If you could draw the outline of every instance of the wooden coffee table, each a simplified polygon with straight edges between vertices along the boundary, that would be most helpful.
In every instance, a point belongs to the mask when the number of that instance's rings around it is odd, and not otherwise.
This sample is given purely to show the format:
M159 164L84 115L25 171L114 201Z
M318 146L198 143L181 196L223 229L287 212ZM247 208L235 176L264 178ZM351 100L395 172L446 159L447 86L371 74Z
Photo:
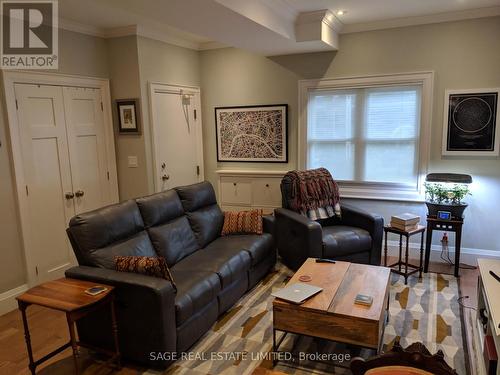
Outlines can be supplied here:
M300 305L289 303L276 298L273 302L273 351L277 352L287 333L291 333L329 340L366 348L375 349L378 353L382 350L384 328L388 318L390 269L385 267L366 265L339 261L334 264L330 263L316 263L314 258L308 258L287 284L290 285L299 282L300 275L310 275L313 279L308 283L324 288L321 292ZM371 306L365 306L353 304L357 293L373 296L373 302ZM283 331L281 338L277 340L277 331Z

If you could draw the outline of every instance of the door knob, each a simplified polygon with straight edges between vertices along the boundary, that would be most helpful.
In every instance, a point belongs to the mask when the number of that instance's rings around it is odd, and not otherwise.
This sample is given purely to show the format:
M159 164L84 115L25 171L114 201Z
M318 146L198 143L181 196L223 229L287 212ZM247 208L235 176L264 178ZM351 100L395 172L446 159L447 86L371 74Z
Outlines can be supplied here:
M162 180L165 181L166 181L170 179L170 176L165 174L162 176Z
M65 198L68 200L73 199L74 197L74 193L72 192L66 192L65 194Z
M79 190L75 192L75 196L78 198L83 197L84 195L84 191L80 190Z

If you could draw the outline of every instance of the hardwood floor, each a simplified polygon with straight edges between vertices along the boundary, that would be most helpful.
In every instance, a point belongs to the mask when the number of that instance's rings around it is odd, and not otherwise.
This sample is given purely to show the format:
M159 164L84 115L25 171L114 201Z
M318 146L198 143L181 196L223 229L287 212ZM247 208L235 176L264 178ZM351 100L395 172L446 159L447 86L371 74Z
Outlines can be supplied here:
M21 318L21 314L16 310L0 317L0 375L7 375L30 374L27 366L28 362ZM39 358L69 340L68 328L64 314L32 305L28 310L28 316L35 359ZM39 367L36 373L42 375L64 375L73 373L73 363L70 349L67 349ZM464 305L475 307L477 303L476 293L478 270L461 269L460 285L462 296L470 296L463 299ZM102 366L100 361L97 361L82 348L80 362L81 373L85 375L104 375L113 373L111 369ZM114 373L122 375L132 375L141 374L145 369L125 363L123 369ZM453 273L453 267L440 262L433 261L430 268L431 272ZM258 369L258 374L266 374L267 369ZM469 314L475 311L465 308L464 313ZM472 344L470 337L466 337L470 348ZM475 260L468 259L468 263L475 263ZM466 327L466 331L471 332L470 327ZM388 261L393 262L394 258Z

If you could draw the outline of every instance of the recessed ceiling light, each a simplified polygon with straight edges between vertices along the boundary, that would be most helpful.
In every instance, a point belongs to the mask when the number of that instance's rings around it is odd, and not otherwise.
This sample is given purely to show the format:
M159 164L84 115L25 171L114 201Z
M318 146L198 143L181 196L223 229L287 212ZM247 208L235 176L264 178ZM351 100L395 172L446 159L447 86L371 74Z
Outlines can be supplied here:
M343 10L338 10L336 14L339 16L341 16L345 14L347 12Z

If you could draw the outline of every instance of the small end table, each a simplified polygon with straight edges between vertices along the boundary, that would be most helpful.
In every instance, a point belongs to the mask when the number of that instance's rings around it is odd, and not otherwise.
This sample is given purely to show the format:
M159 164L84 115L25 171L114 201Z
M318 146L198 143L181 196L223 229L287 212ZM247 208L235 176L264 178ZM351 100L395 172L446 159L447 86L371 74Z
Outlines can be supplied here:
M399 235L399 260L391 265L388 266L394 272L405 277L405 286L409 275L418 272L421 279L423 268L424 238L425 226L418 225L417 228L411 231L404 231L388 225L384 227L385 240L384 245L384 266L387 266L387 260L388 247L387 243L388 239L388 233L393 233ZM408 263L409 249L409 238L413 235L415 235L421 233L420 255L419 260L420 258L419 267ZM403 236L406 237L406 244L405 259L403 263L402 256L403 242L402 240ZM402 271L402 266L405 266L405 272ZM407 271L410 266L414 270ZM396 265L399 269L393 269Z
M118 343L118 332L115 312L113 286L98 284L107 288L107 290L95 296L92 296L85 293L86 289L96 286L96 283L81 280L66 278L62 278L57 280L46 282L28 290L28 291L17 297L19 307L22 317L29 360L29 367L31 374L35 375L37 366L61 352L68 347L72 347L75 369L75 374L79 375L78 358L78 347L85 347L89 349L107 354L111 357L105 364L116 361L117 367L121 368L120 359L120 353ZM26 311L29 305L37 305L64 312L65 311L70 335L70 341L41 358L34 361ZM84 344L76 339L75 322L79 319L102 307L109 304L112 324L110 331L113 335L115 350L111 351Z

